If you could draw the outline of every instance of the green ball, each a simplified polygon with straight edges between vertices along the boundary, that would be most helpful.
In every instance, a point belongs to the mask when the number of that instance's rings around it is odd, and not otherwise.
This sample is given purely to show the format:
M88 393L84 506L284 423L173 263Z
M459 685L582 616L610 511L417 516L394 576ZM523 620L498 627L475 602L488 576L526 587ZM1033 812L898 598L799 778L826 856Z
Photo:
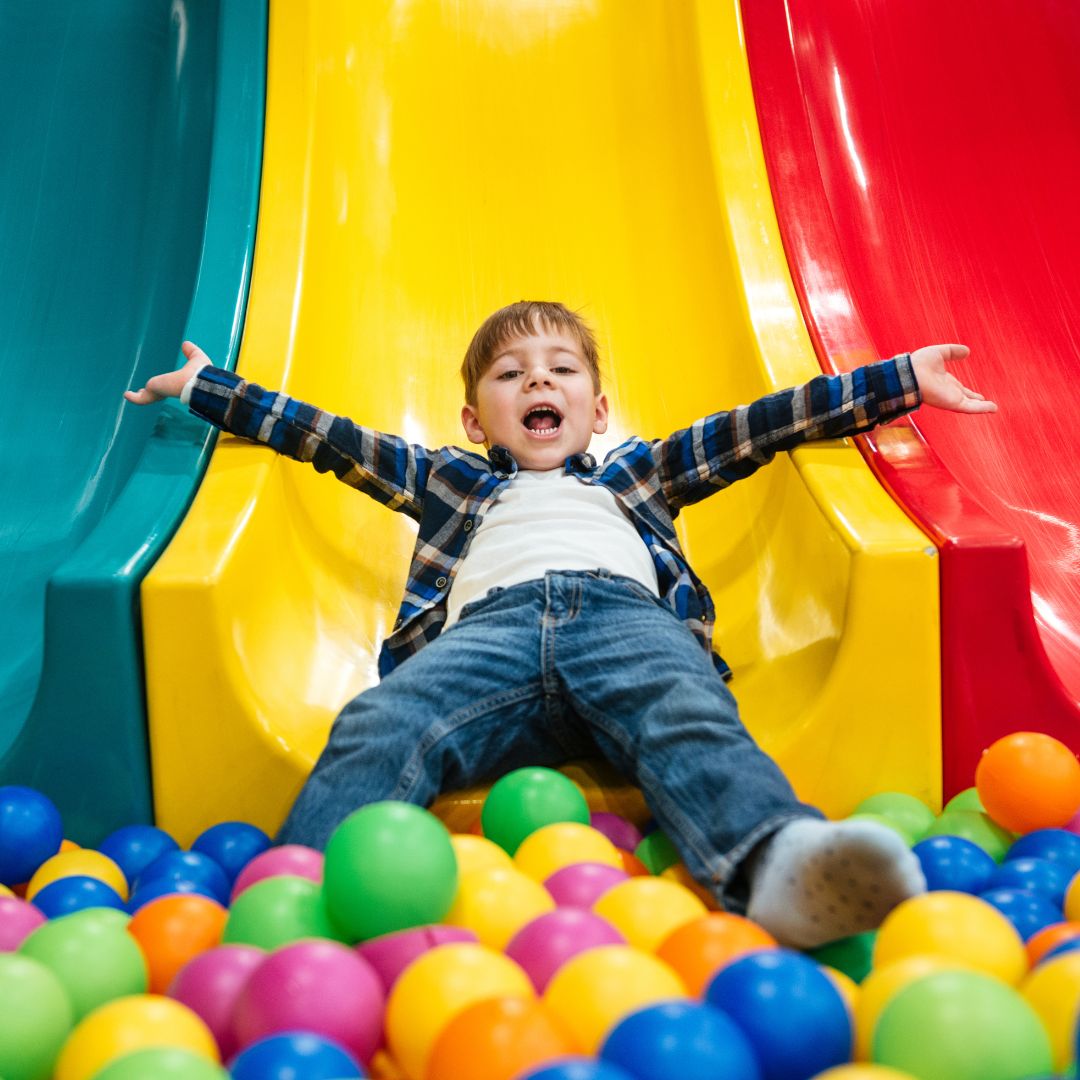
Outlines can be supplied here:
M575 783L563 774L543 767L525 767L501 777L492 787L483 805L481 819L483 834L513 856L524 839L539 828L558 822L590 823L590 813L585 797Z
M855 812L843 820L852 821L869 821L889 829L897 834L909 848L916 842L913 835L894 819L885 816L879 813L865 812Z
M102 1070L94 1074L93 1080L146 1080L151 1077L155 1080L228 1080L229 1074L224 1068L190 1051L174 1048L151 1048L137 1051L113 1060Z
M336 926L327 908L323 891L316 882L290 875L283 875L265 879L245 889L233 902L229 912L222 939L222 944L242 944L253 945L271 951L281 946L306 938L325 938L340 941L346 940L340 928Z
M946 835L958 836L973 842L984 850L1000 863L1015 839L1013 835L991 820L985 813L969 810L950 810L942 813L927 832L927 837Z
M439 922L451 907L457 890L457 861L447 828L433 815L420 807L402 802L386 801L366 806L350 815L333 833L325 850L324 887L328 911L352 943L392 932Z
M33 931L20 946L20 953L40 962L52 971L64 988L71 1003L76 1023L96 1007L119 997L146 993L148 986L147 966L141 950L135 940L126 930L127 919L100 918L97 912L105 909L90 909L45 923Z
M820 964L827 965L844 973L857 983L861 983L871 971L873 962L873 951L878 931L874 930L858 934L831 942L809 951L809 955Z
M948 812L956 810L968 810L985 813L985 809L976 787L970 787L955 795L945 806L943 811Z
M0 1075L6 1080L46 1080L51 1075L54 1062L73 1024L72 1008L64 988L53 972L36 960L17 954L0 954Z
M932 974L907 986L886 1005L878 1020L873 1041L872 1061L910 1073L922 1080L1016 1080L1052 1073L1052 1054L1048 1036L1034 1010L1015 989L985 974L956 971Z
M912 844L922 839L935 821L935 813L923 802L914 796L899 792L882 792L863 800L855 809L854 814L867 813L878 814L892 822L901 829L903 833L910 836Z
M665 870L679 861L679 853L668 836L660 830L656 829L644 837L636 847L634 854L653 875L659 875Z

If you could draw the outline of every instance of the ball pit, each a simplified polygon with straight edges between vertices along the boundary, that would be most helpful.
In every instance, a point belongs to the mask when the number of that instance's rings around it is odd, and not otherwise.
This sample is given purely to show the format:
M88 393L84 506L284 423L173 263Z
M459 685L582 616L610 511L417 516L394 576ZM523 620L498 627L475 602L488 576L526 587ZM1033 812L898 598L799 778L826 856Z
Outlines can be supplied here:
M505 950L506 955L520 965L530 979L537 992L542 994L559 968L571 958L588 949L604 945L626 944L626 939L612 924L595 912L572 907L561 907L533 919L521 928L508 943Z
M308 1033L286 1033L268 1037L248 1047L233 1062L230 1074L232 1080L329 1080L348 1080L365 1077L366 1073L345 1049L328 1039Z
M729 913L710 913L679 926L664 939L657 950L657 956L671 967L678 975L691 995L700 996L711 979L725 965L747 953L777 947L775 939L765 930L745 917Z
M207 856L224 871L226 878L231 889L238 874L256 857L271 848L271 839L260 829L245 822L231 821L217 824L204 831L193 843L191 848L193 852Z
M287 876L303 878L321 884L323 879L324 857L322 853L301 845L283 845L255 856L237 875L232 886L231 897L233 901L250 886L271 877Z
M51 919L93 908L112 908L121 911L125 910L124 899L116 890L98 878L81 875L61 878L44 886L32 898L34 904L47 918Z
M99 846L99 851L110 858L118 865L128 882L134 882L149 865L168 852L180 850L177 842L165 831L150 825L137 824L123 827L110 834Z
M143 906L131 918L127 931L141 949L146 960L150 992L164 994L178 973L189 961L220 943L227 919L227 910L211 898L192 894L177 894L162 897Z
M461 876L454 901L444 916L445 923L474 931L480 942L501 951L520 928L556 906L554 901L541 884L512 867L493 866L475 870Z
M483 805L481 823L483 834L513 856L524 839L542 827L555 823L570 822L588 825L590 820L588 805L579 787L569 778L554 770L538 767L527 767L512 771L498 780L492 787Z
M42 864L60 850L63 834L61 815L53 803L45 795L27 787L13 785L0 787L0 881L5 885L17 885L27 882Z
M654 952L668 936L682 926L706 915L707 911L702 901L693 892L678 884L659 877L643 876L629 879L604 893L593 906L593 910L619 930L630 944L649 952Z
M581 862L559 869L544 881L544 885L558 905L590 908L603 894L616 885L629 879L629 875L624 869L603 863Z

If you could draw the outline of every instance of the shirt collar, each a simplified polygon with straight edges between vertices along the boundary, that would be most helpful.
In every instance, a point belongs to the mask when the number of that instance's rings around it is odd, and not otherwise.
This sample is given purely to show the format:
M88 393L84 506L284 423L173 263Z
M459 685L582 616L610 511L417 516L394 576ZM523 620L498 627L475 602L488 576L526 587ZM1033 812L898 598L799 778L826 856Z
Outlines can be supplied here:
M496 473L502 473L512 476L517 472L517 465L512 455L506 447L497 444L492 446L489 452L489 461ZM569 456L564 463L566 472L592 472L596 467L596 459L590 454L586 452Z

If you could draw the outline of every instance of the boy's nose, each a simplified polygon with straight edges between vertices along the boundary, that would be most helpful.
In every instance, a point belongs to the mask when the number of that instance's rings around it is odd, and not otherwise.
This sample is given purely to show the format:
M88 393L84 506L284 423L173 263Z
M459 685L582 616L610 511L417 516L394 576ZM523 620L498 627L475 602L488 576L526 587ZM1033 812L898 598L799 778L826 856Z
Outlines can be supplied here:
M550 373L546 368L537 367L532 370L527 381L527 386L530 387L537 385L553 385L553 381Z

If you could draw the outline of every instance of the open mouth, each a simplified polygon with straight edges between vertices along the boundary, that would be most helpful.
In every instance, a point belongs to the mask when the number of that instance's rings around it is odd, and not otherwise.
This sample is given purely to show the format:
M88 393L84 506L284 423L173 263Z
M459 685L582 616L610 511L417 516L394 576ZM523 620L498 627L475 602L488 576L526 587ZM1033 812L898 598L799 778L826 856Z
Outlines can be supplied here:
M522 423L533 437L540 438L553 438L559 431L562 421L562 416L553 407L546 405L540 405L529 410L524 417Z

